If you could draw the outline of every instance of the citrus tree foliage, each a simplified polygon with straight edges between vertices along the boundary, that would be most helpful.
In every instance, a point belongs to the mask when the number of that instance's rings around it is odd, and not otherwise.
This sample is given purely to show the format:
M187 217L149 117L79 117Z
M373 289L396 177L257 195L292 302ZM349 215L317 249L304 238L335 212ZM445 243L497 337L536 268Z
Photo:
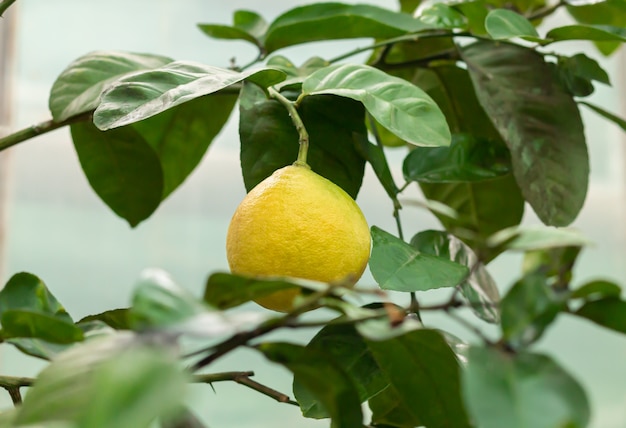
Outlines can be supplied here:
M373 246L368 266L379 290L354 289L287 278L261 279L208 271L204 296L191 295L159 269L143 273L128 308L110 308L80 320L73 319L35 273L15 273L0 292L0 338L26 354L51 361L36 379L1 377L16 406L0 413L0 427L148 427L203 427L202 422L185 407L184 396L190 382L236 381L288 405L300 406L304 418L328 419L330 427L527 428L587 427L591 411L584 387L552 356L535 352L533 345L559 316L575 317L626 334L626 304L619 285L602 280L577 285L571 271L587 239L566 227L579 215L589 186L589 160L580 111L586 107L626 130L625 120L585 100L598 84L611 85L610 77L594 58L611 55L626 39L626 1L618 0L548 4L541 0L477 0L433 3L405 0L386 9L364 4L316 3L287 10L269 23L257 11L235 10L232 23L199 23L198 29L212 39L247 41L259 50L250 63L224 68L151 54L94 50L70 63L53 84L49 100L51 120L0 140L3 149L61 126L69 126L80 164L94 191L111 210L134 227L148 218L197 166L235 107L240 111L241 170L247 190L295 159L304 133L292 123L301 120L311 140L308 161L312 168L356 197L369 163L387 194L398 223L398 231L371 227ZM245 345L293 373L293 392L279 392L253 381L251 371L215 373L211 364ZM399 197L407 186L420 186L425 206L440 220L441 228L406 237L402 234ZM331 59L312 49L310 59L298 65L280 53L283 48L312 42L367 37L371 44ZM231 310L253 299L297 286L305 290L290 313ZM504 252L524 252L523 274L509 278L512 285L502 298L487 265ZM472 329L469 337L455 337L420 318L425 311L442 311ZM314 326L319 330L309 343L271 342L264 335L276 330ZM385 157L390 150L404 150L403 183L396 182ZM559 43L571 40L591 40L595 49L570 55L557 54ZM573 23L554 29L539 25L558 8L567 11ZM418 298L436 288L449 294L440 304L420 307ZM534 211L545 227L524 228L520 223L525 207ZM180 337L202 337L205 346L180 350ZM300 316L321 307L328 308L314 325ZM355 54L370 53L366 63L354 62ZM14 1L0 1L0 14ZM19 388L30 388L23 404ZM480 333L488 323L495 335Z

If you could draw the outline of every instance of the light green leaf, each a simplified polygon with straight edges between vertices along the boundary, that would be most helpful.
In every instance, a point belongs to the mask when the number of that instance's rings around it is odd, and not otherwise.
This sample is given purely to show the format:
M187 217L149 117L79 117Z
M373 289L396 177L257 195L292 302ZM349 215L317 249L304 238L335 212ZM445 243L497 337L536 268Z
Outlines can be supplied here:
M97 107L102 91L109 85L119 79L131 73L158 68L173 61L171 58L155 55L116 51L95 51L81 57L72 62L57 78L52 87L49 99L49 107L53 118L57 123L73 116L93 110Z
M540 36L531 22L523 16L513 11L505 9L496 9L490 11L487 16L485 22L486 30L493 39L508 39L516 37L526 37L536 39Z
M450 144L451 136L445 117L435 102L421 89L403 79L392 76L380 70L366 65L352 64L329 66L317 71L304 80L302 90L304 95L325 94L332 94L350 98L361 102L372 116L383 126L407 142L423 146L442 146Z
M445 258L422 253L407 243L375 226L371 230L373 245L372 252L369 263L371 273L382 289L408 292L415 291L424 291L437 288L448 287L453 287L461 283L469 272L468 268Z
M171 108L199 97L217 92L246 79L265 87L283 81L286 75L281 71L268 68L240 72L196 63L177 61L157 69L132 75L119 80L102 95L102 99L94 114L94 123L101 131L119 127L143 120Z

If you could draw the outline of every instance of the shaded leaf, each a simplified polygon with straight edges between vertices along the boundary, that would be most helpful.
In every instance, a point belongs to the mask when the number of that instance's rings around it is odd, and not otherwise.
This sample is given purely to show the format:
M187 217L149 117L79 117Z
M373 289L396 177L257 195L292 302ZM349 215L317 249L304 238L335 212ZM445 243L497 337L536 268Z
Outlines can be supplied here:
M31 338L14 338L12 339L7 339L6 342L14 346L23 353L34 357L46 360L51 360L64 351L68 349L68 344L54 343L48 342L44 340Z
M486 17L485 24L486 30L493 39L508 39L518 37L529 37L533 39L539 38L537 31L531 22L522 15L507 9L496 9L490 11Z
M224 273L214 273L208 279L205 288L203 300L210 305L219 309L229 309L258 298L263 297L278 291L296 288L300 286L294 282L278 279L260 279Z
M545 275L549 285L556 290L564 290L568 289L573 275L572 271L581 250L581 246L565 246L532 251L526 252L522 265L522 269L524 273L541 272Z
M57 78L52 86L49 101L49 107L53 118L56 122L60 122L73 116L93 110L97 107L103 90L109 85L122 77L134 72L158 68L174 60L170 58L156 55L117 51L95 51L82 56L71 63Z
M620 127L626 132L626 120L611 113L598 106L587 102L580 101L578 103L586 106L606 119L614 123Z
M358 102L335 96L321 95L304 98L299 107L299 112L309 134L310 140L307 162L315 172L328 179L346 191L351 197L356 198L363 179L365 160L356 149L362 140L367 140L367 131L364 124L365 111ZM292 163L296 160L299 147L297 132L286 110L278 101L267 99L259 89L252 85L245 85L240 98L240 118L239 129L241 144L241 160L243 176L246 189L250 190L276 170Z
M453 287L461 283L469 272L467 267L443 258L420 252L407 243L375 226L371 230L373 245L372 252L369 262L370 271L382 289L400 291L425 291L430 289L446 287Z
M196 63L176 61L157 69L133 74L116 82L103 93L101 102L94 113L94 123L101 131L119 127L143 120L158 114L166 110L199 97L217 92L246 79L265 87L283 81L286 75L281 71L269 68L264 68L241 72Z
M601 68L599 64L594 60L581 53L569 57L563 57L559 59L558 65L558 69L562 80L571 93L576 96L587 96L593 93L594 88L592 82L595 80L610 85L610 81L608 75L605 70Z
M514 355L506 354L496 349L476 347L470 347L468 367L463 372L463 395L469 413L476 424L482 428L501 428L505 426L515 428L548 428L572 426L581 427L588 426L590 415L589 405L585 392L575 379L550 358L544 355L525 353Z
M372 116L383 126L401 138L412 144L427 146L450 145L450 131L444 116L435 102L421 89L405 80L390 75L373 67L356 64L343 64L330 66L316 71L304 80L302 88L304 95L332 94L353 99L361 102Z
M435 28L450 29L462 29L466 28L466 21L463 15L452 7L442 3L435 3L430 7L422 11L418 17L420 21Z
M287 343L264 343L257 346L258 350L262 352L270 361L283 365L298 377L299 383L317 398L331 418L331 428L351 428L363 426L363 417L357 392L349 376L338 366L322 352L318 350Z
M623 0L605 0L607 1L595 2L592 4L586 4L585 2L571 1L566 6L567 11L578 22L582 24L592 24L609 25L617 27L626 27L626 2ZM595 41L594 43L601 53L607 56L614 52L621 44L621 42L615 41Z
M105 311L101 313L87 316L78 321L78 324L87 323L93 321L101 321L116 330L127 330L131 329L130 316L130 312L128 308L122 308Z
M622 333L626 333L626 301L622 300L619 297L613 296L596 300L588 301L579 309L574 314L587 319L599 325Z
M572 98L560 85L550 64L545 63L543 56L533 50L510 44L497 44L481 41L472 44L462 50L462 55L467 65L480 102L502 135L511 153L514 174L524 196L544 223L549 225L564 226L572 222L577 216L584 202L588 184L589 162L582 121L576 104Z
M619 297L622 291L620 286L612 282L601 280L595 280L587 283L572 291L569 297L573 299L582 298L589 300L595 300L599 298L612 297Z
M379 181L385 190L387 194L391 199L395 199L399 192L394 180L382 147L371 143L365 139L360 139L357 149L360 154L372 167Z
M485 21L489 11L486 2L479 0L474 1L470 1L453 4L450 6L462 13L466 18L470 31L477 35L484 35L488 33L485 27Z
M262 47L262 42L268 27L267 22L259 15L255 12L246 10L236 10L234 13L232 26L213 24L198 24L199 29L207 35L211 37L219 39L238 40L242 40L247 41L257 46Z

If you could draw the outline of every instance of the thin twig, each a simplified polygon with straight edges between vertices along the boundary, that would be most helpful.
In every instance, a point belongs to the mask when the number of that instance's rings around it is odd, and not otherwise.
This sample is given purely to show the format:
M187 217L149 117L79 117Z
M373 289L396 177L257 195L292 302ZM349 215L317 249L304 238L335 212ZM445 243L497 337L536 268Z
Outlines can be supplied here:
M14 405L18 405L22 403L22 398L20 390L21 387L27 387L32 385L34 379L25 377L0 376L0 387L4 388L9 394L11 398Z
M302 165L307 165L307 158L309 143L309 135L297 110L297 106L300 101L292 102L275 89L271 87L268 90L270 96L278 101L286 108L299 136L299 151L296 163Z

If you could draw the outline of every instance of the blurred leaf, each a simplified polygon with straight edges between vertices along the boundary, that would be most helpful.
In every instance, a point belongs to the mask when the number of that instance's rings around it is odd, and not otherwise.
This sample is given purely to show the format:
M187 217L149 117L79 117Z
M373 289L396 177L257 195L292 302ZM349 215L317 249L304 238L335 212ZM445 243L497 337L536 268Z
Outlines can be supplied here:
M383 148L377 145L371 143L365 139L361 139L356 147L359 153L372 167L379 181L385 190L387 194L391 199L395 199L399 192L392 175Z
M570 15L578 22L582 24L592 24L609 25L617 27L626 27L626 1L622 0L605 0L607 1L594 2L591 4L586 4L586 2L570 1L566 8ZM621 42L613 41L596 41L594 43L601 53L607 56L614 52L621 44Z
M583 52L570 57L560 57L558 64L558 70L562 80L571 93L576 96L587 96L593 93L594 88L592 82L594 80L610 85L610 81L607 73L596 61L588 57Z
M490 11L487 16L485 22L486 30L493 39L508 39L518 37L528 37L532 39L538 39L539 35L532 23L522 15L513 11L506 9L496 9Z
M484 265L467 245L453 235L442 231L428 230L417 233L411 240L411 245L421 252L449 259L467 267L469 271L469 275L466 281L461 284L460 289L463 295L467 299L476 315L485 321L491 323L498 322L499 316L497 305L500 300L499 292L496 284Z
M56 122L60 122L73 116L93 110L98 106L101 94L104 88L122 77L134 72L158 68L174 60L163 56L117 51L94 51L80 57L71 63L57 78L52 87L49 100L49 107L53 118Z
M361 186L364 172L365 162L357 150L357 143L363 139L367 139L367 131L364 124L364 109L358 102L339 97L326 95L306 97L299 106L299 112L310 136L310 145L307 161L313 170L344 189L349 195L355 198ZM268 100L258 88L252 85L244 85L240 100L240 117L239 130L241 142L241 161L245 186L249 191L276 170L292 163L296 160L299 147L297 132L285 108L277 100Z
M469 272L467 267L443 258L420 252L407 243L375 226L371 230L373 246L369 264L372 275L382 289L408 292L417 291L424 291L436 288L453 287L461 283Z
M94 123L100 130L108 130L140 121L156 115L166 110L200 97L217 92L243 80L248 80L265 87L283 81L286 75L280 70L265 68L241 72L189 62L176 61L168 64L158 69L136 73L119 80L102 94L102 99L94 114Z
M611 113L593 104L586 102L580 101L578 103L586 106L605 118L614 123L620 127L626 132L626 120Z
M333 94L353 99L361 102L372 116L383 126L401 138L412 144L427 146L450 145L450 132L444 116L435 102L421 89L405 80L390 75L371 66L356 64L341 64L331 66L318 70L304 80L302 88L304 95Z
M421 4L422 0L399 0L400 8L401 11L412 15L420 4Z
M213 24L198 24L199 29L207 35L211 37L219 39L238 40L242 40L247 41L259 47L263 45L263 39L267 30L268 26L267 22L259 15L255 12L246 10L236 10L234 13L232 26Z
M355 428L363 425L363 417L360 405L358 393L349 376L331 359L326 356L325 352L288 343L262 343L256 348L263 353L267 359L285 366L297 377L302 387L307 389L320 403L332 419L331 428Z
M180 408L172 416L168 417L163 421L161 423L161 428L208 428L192 411L185 407Z
M219 309L228 309L281 290L298 288L298 284L286 280L276 279L260 279L224 273L214 273L208 279L205 288L203 300L210 305Z
M416 147L406 157L403 164L404 177L408 181L443 183L455 182L476 181L499 177L510 173L510 161L508 151L504 147L490 144L484 141L480 141L468 134L453 134L451 146L445 147Z
M494 246L504 246L509 250L526 251L530 251L561 247L576 246L583 247L591 244L591 241L587 238L579 231L575 229L558 228L538 226L525 226L523 227L513 227L505 229L492 236L489 240L489 245Z
M482 428L499 428L513 426L522 428L587 427L590 419L590 408L585 392L575 379L573 378L548 356L527 353L513 354L506 354L496 349L476 347L470 347L468 367L463 372L463 395L468 411L476 424Z
M560 85L551 65L545 62L543 56L531 49L509 44L499 44L482 41L471 44L462 50L462 56L468 66L479 100L502 135L511 152L514 174L525 198L545 224L559 226L568 225L576 218L584 202L588 184L589 162L582 121L576 104L572 98Z
M435 3L423 11L417 18L422 22L435 28L450 29L463 29L467 27L466 22L463 15L453 8L452 7L442 3Z
M119 216L125 219L133 227L151 215L161 202L164 186L163 170L157 154L138 131L132 127L125 127L105 132L100 131L91 123L84 122L71 125L72 138L83 170L91 186L98 196Z
M485 21L489 11L486 1L481 0L474 1L469 1L453 4L450 6L462 13L467 19L469 30L476 35L486 35L487 31L485 27Z
M565 309L566 296L557 294L547 283L547 277L541 272L533 272L525 276L515 283L503 298L500 305L502 331L504 340L515 349L522 349L539 339L545 330L555 319L559 312Z
M363 338L357 331L353 325L347 324L334 324L330 323L320 330L307 345L306 349L313 349L323 353L342 369L351 379L356 389L360 402L364 402L384 389L388 384L385 378L380 371ZM300 383L299 376L295 374L293 384L293 389L295 397L299 404L305 417L316 418L325 418L330 417L321 402Z
M337 3L319 3L297 7L286 12L275 19L268 28L265 40L265 49L269 53L288 46L317 41L356 38L366 38L385 39L430 28L430 27L406 14L371 5L360 4L356 5Z
M626 41L626 28L617 27L608 25L569 25L551 29L546 35L546 39L551 39L555 42L559 41L572 40L608 41L617 41L622 42Z
M583 298L589 300L597 300L598 298L613 297L619 298L622 291L621 287L615 283L603 280L595 280L587 283L572 291L570 298L574 299L579 298Z
M119 330L127 330L131 329L130 320L130 312L128 308L121 308L106 311L101 313L87 316L78 321L78 324L80 324L98 320L103 322L114 329Z
M530 251L525 254L522 266L523 273L542 272L546 277L550 286L554 289L559 290L567 290L571 281L573 275L572 271L581 250L581 246L568 246L564 247L559 247Z
M596 300L588 301L579 309L574 314L592 321L597 324L615 331L626 333L626 301L622 300L619 297L613 296Z
M445 428L461 428L470 426L461 399L458 361L443 337L437 331L421 329L413 331L389 340L381 341L367 340L367 345L382 372L386 377L390 385L372 400L372 422L397 424L402 421L402 426L418 426L422 425Z
M23 353L34 357L46 360L51 360L63 351L67 350L69 346L68 344L54 343L39 339L27 338L14 338L12 339L7 339L6 342L14 346Z

